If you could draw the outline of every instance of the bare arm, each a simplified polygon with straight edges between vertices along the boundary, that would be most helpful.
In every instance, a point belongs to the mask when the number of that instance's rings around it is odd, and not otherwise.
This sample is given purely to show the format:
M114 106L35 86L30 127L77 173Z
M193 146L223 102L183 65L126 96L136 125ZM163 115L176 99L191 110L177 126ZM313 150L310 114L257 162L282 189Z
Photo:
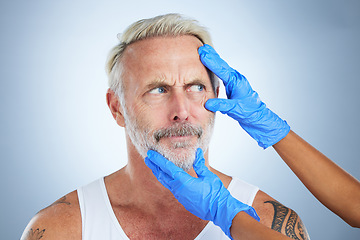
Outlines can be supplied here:
M253 205L261 219L259 223L243 212L238 213L233 220L230 231L233 239L270 239L268 240L277 239L287 239L308 240L310 239L305 226L296 212L280 203L262 191L259 191L254 201Z
M323 204L350 225L354 227L360 227L360 182L345 171L317 150L293 132L291 130L286 137L274 145L273 146L274 148L284 161L315 197Z
M260 223L256 221L252 221L246 216L241 217L239 214L234 218L231 230L231 233L234 239L250 239L286 239L309 240L310 238L306 228L301 219L296 212L277 201L267 194L260 190L257 194L252 205L260 217Z
M239 212L233 220L232 225L230 230L232 235L233 239L243 239L254 240L258 239L279 240L286 240L290 238L278 232L273 230L258 222L247 214L243 212Z

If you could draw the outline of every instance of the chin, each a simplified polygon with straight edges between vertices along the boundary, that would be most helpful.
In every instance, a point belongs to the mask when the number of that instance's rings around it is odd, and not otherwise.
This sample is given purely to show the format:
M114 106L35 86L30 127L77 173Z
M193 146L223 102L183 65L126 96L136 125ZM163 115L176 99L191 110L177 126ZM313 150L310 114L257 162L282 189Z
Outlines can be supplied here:
M195 161L196 147L193 147L189 148L184 148L168 149L164 151L159 151L162 155L166 157L168 160L172 162L177 166L181 168L185 171L187 172L191 169L192 169L194 161Z

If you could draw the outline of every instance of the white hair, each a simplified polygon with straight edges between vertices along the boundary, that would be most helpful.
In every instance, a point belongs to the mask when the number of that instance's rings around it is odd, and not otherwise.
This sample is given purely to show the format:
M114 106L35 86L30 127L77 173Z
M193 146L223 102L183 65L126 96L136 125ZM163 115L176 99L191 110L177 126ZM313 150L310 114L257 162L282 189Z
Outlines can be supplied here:
M124 52L127 46L137 41L154 37L162 37L171 36L173 37L185 35L191 35L196 37L204 44L212 45L210 34L205 27L199 25L197 21L192 19L186 18L179 14L166 14L147 19L140 20L130 25L123 34L118 34L118 38L121 42L114 47L113 47L109 54L106 65L106 71L108 75L108 80L109 88L115 92L120 97L120 102L124 107L125 101L124 103L123 88L121 78L121 65L119 63ZM213 73L209 71L209 73L213 89L215 91L219 84L218 80Z

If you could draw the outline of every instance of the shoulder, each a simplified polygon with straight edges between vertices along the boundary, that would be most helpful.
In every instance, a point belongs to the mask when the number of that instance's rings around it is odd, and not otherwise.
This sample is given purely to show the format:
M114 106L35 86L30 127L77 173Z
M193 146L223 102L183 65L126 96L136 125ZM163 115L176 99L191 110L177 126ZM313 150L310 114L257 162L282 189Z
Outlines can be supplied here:
M59 199L49 206L40 211L34 216L25 229L21 239L22 240L49 239L81 239L81 216L77 194L77 190L70 193Z
M260 190L259 190L254 199L253 206L260 218L260 223L291 238L304 240L305 239L310 239L308 235L307 231L305 227L297 213L293 210L285 206L271 197L267 194Z

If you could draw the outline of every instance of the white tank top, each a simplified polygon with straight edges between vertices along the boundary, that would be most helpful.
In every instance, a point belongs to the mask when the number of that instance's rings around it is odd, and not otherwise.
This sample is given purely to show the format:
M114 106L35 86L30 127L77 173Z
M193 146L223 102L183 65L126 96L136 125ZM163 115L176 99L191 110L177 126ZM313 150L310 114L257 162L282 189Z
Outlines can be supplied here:
M81 213L82 223L82 240L97 240L101 239L110 240L129 240L129 239L121 227L111 206L105 186L103 177L87 185L82 187L77 190ZM228 189L232 195L240 201L251 206L259 188L243 181L237 178L233 178L228 187ZM195 239L196 240L221 240L230 239L222 232L221 228L215 225L210 221Z

